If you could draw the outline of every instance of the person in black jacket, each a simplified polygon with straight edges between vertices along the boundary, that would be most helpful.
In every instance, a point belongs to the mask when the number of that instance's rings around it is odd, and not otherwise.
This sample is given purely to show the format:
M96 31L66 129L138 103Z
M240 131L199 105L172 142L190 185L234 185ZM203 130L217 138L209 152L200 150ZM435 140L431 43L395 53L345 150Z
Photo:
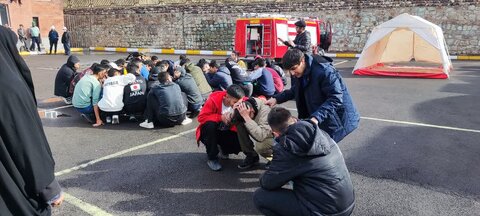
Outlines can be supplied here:
M205 74L207 81L212 88L216 91L222 91L226 90L229 86L233 84L229 69L224 66L219 66L214 59L207 65L209 65L209 69L207 73Z
M57 31L55 30L55 26L52 26L50 31L48 35L50 44L50 50L49 54L52 54L52 48L55 47L54 52L55 50L55 55L57 52L57 48L58 40L59 36Z
M80 67L80 61L78 57L73 55L68 58L67 63L63 65L57 73L55 81L54 91L54 95L62 97L67 104L71 104L71 99L73 95L69 90L70 84L76 73L76 72Z
M140 68L138 65L130 63L127 67L127 72L134 74L136 78L135 82L125 86L124 91L123 104L124 102L123 112L130 116L130 121L136 121L136 115L141 115L145 111L147 94L146 96L147 85L146 80L140 73Z
M158 75L159 84L152 87L152 88L148 94L147 101L147 105L145 113L146 120L138 126L149 129L154 128L154 124L164 127L171 127L182 124L188 124L192 122L192 120L186 117L187 108L182 98L180 87L176 83L172 82L172 79L168 72L160 72Z
M286 45L292 48L300 49L303 53L311 55L312 54L312 50L311 37L310 32L306 31L306 23L304 20L300 20L295 23L296 29L297 34L293 42L290 40L286 41L280 38L277 38Z
M64 47L65 53L65 55L70 55L71 39L70 33L68 31L66 27L63 27L64 34L63 32L62 36L61 41Z
M235 61L235 60L230 57L226 59L225 64L228 69L229 69L231 76L233 84L236 84L242 87L242 88L245 92L245 96L249 97L252 95L253 91L253 87L252 80L251 80L247 71L240 67Z
M19 54L16 45L17 39L15 33L0 25L0 85L6 90L0 91L0 97L2 101L0 105L0 215L31 215L44 216L51 215L52 208L61 204L64 198L61 187L55 177L55 162L42 126L42 122L38 114L34 88L31 72L24 60Z
M195 118L199 113L204 101L198 86L197 85L191 74L186 73L185 69L180 66L174 66L174 74L173 78L174 82L180 86L181 90L186 96L188 103L188 109L191 113L190 117Z
M273 150L273 159L268 169L260 178L261 187L254 192L254 202L257 208L265 215L324 215L347 216L353 212L355 201L354 189L342 154L336 143L312 121L301 121L293 118L288 110L282 107L274 107L268 115L268 122L272 129L275 139ZM293 185L293 189L281 188L290 181Z

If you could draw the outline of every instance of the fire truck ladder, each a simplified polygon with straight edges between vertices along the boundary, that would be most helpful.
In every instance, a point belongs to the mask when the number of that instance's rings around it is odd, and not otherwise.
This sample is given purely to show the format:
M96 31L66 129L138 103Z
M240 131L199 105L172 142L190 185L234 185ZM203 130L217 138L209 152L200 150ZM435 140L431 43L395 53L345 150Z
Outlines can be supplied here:
M271 56L272 46L271 48L272 32L271 25L269 24L264 24L263 41L263 51L262 55L265 56Z

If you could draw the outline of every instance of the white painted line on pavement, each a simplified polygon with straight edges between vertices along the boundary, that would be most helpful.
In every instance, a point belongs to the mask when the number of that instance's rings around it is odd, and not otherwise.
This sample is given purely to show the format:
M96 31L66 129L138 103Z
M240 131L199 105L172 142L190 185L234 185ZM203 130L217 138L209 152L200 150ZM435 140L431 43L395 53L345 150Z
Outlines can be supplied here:
M467 132L480 133L480 130L470 129L461 128L445 126L429 124L412 122L405 121L401 121L385 119L376 118L368 117L359 117L362 119L369 120L386 122L400 124L412 125L419 126L435 128L451 130L462 131ZM297 109L291 108L287 108L288 110L297 111Z
M195 131L197 129L192 129L167 137L163 138L144 144L127 149L121 151L116 153L99 158L80 165L67 169L60 171L55 173L55 176L59 176L64 175L83 168L93 165L102 161L110 159L130 152L144 148L155 145L162 142L177 138L187 134Z
M165 188L161 189L172 193L195 193L214 192L222 191L229 192L253 192L258 188L248 188L236 189L224 188L226 189L216 188L201 189L195 188L191 189L189 188Z
M85 202L67 193L63 192L64 198L65 196L65 201L79 208L89 214L95 216L111 216L113 215L109 213L104 210L103 210L98 207L91 204Z
M345 63L350 61L348 60L347 60L340 62L332 64L335 66L338 65Z

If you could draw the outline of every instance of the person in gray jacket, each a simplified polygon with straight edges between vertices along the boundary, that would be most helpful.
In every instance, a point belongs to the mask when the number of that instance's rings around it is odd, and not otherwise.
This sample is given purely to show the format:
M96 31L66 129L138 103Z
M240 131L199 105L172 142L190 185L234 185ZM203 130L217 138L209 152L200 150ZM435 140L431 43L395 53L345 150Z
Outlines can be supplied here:
M145 113L146 120L138 126L149 129L153 129L155 124L164 127L171 127L182 124L188 124L192 122L192 120L186 117L187 108L182 98L180 87L176 83L172 82L172 79L168 72L160 72L158 75L159 84L152 87L147 97L147 105Z
M265 104L261 99L251 97L237 106L234 113L232 120L236 125L238 138L242 151L247 156L238 167L240 169L246 169L251 168L258 164L259 160L259 154L270 162L272 158L272 150L273 140L272 131L268 123L267 118L271 108ZM251 138L256 142L254 143Z
M304 215L308 216L321 215L347 216L352 213L355 205L355 197L353 185L341 151L333 139L325 132L320 129L317 124L310 121L303 121L295 119L285 107L274 107L268 115L268 122L272 129L275 139L273 150L273 159L269 168L260 178L260 187L254 194L254 202L256 207L265 215ZM289 182L293 182L293 189L281 188Z
M300 20L295 23L295 26L297 34L294 40L292 41L290 40L286 41L280 38L277 38L286 45L291 48L295 48L300 50L304 53L307 54L312 55L312 50L311 37L310 32L306 31L306 23L304 20Z

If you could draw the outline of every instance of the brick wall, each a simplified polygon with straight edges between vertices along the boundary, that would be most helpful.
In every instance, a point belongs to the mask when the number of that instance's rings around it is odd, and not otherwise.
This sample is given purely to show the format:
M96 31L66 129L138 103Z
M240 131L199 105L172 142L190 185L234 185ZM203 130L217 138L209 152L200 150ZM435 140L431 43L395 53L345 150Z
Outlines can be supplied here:
M405 12L423 17L428 20L439 25L443 28L449 49L451 54L480 54L480 43L477 38L480 33L480 0L416 1L360 0L326 1L294 1L272 0L267 2L245 3L233 0L218 0L219 3L189 4L188 0L183 4L158 5L144 6L65 9L65 24L73 31L74 45L83 47L94 46L139 47L216 50L229 50L233 45L235 19L245 13L273 13L300 16L314 16L331 21L334 25L334 40L331 48L331 52L360 52L367 39L368 35L373 27L398 15Z

